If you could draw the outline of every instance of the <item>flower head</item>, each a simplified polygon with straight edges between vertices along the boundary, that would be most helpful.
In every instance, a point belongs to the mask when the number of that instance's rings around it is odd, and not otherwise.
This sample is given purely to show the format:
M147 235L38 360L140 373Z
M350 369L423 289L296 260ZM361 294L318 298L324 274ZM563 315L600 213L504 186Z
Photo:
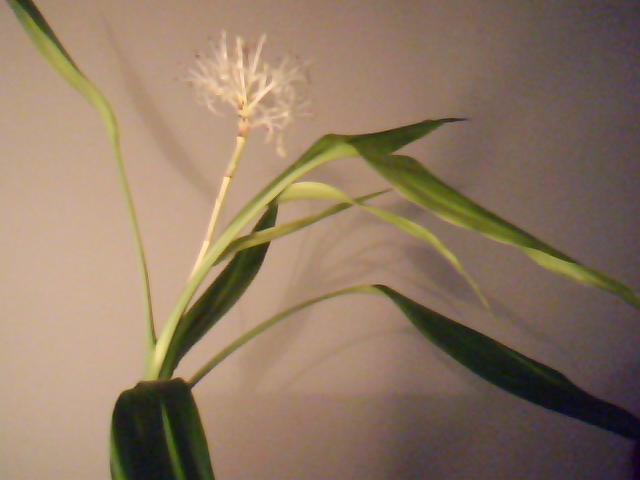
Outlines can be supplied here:
M264 126L267 130L267 142L276 136L277 152L284 157L282 132L289 124L295 116L305 113L308 102L302 92L307 83L304 67L285 57L275 68L260 59L266 38L263 34L254 48L247 46L241 37L236 37L235 48L228 51L226 33L222 32L219 43L211 45L211 56L197 56L195 69L190 70L188 80L194 88L198 98L211 112L218 113L218 104L229 104L239 116L239 135L246 136L249 129Z

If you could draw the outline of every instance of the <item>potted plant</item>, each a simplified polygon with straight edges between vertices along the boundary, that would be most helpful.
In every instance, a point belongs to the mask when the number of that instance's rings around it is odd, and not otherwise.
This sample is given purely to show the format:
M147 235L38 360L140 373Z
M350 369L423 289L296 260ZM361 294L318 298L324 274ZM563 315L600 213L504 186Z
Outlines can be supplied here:
M416 221L373 205L374 198L393 192L414 206L432 212L446 221L520 250L538 265L554 273L614 295L637 309L640 305L640 298L631 288L613 278L580 262L474 202L442 181L414 158L397 153L401 148L441 128L463 121L460 117L426 120L374 133L324 135L242 207L225 228L218 222L249 134L263 127L282 153L283 147L281 132L306 105L297 88L305 81L300 67L286 60L275 66L262 62L263 37L251 48L239 38L229 46L225 35L214 45L211 57L200 57L189 78L203 103L213 111L227 103L237 115L236 145L222 178L204 239L188 281L169 318L159 332L154 316L148 269L132 195L126 175L116 117L108 101L73 60L31 0L7 0L45 59L96 109L104 122L114 151L137 248L146 302L147 350L145 373L139 384L121 394L115 406L112 423L111 458L113 479L214 479L205 433L190 389L230 355L262 333L301 310L328 299L356 293L379 296L391 302L428 341L456 361L489 382L525 400L633 440L640 436L640 421L630 413L583 390L559 372L487 336L433 310L387 285L375 284L348 286L296 304L251 328L204 364L189 379L174 378L174 371L183 357L239 300L259 272L271 242L349 209L357 209L427 244L451 265L490 313L491 303L454 253L435 234ZM388 183L389 189L354 198L331 184L302 180L306 174L328 163L356 156ZM283 203L309 199L329 201L333 205L319 213L286 222L278 222L278 209ZM213 268L219 264L225 267L213 280L209 278Z

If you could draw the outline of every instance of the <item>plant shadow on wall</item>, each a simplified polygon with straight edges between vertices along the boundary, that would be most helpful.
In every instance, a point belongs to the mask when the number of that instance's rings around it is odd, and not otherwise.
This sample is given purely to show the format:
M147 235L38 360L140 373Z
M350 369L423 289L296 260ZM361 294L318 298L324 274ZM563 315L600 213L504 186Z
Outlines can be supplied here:
M132 106L139 114L153 139L163 154L162 159L168 162L183 179L188 182L197 193L208 203L215 195L215 186L208 180L209 176L192 161L188 150L172 128L150 93L143 80L135 67L135 63L122 47L112 27L104 17L102 22L106 37L117 61L117 66Z
M281 310L310 296L314 296L333 289L336 285L345 285L354 284L350 280L361 279L360 273L368 268L362 258L363 252L359 251L349 259L353 262L353 270L347 270L344 263L337 264L331 259L337 251L342 251L342 243L348 241L349 233L337 239L332 230L312 229L308 232L301 232L302 239L299 245L289 247L289 243L285 244L288 249L285 262L287 267L293 266L291 274L284 289L276 303L275 311ZM309 321L312 314L311 310L303 310L291 321L281 325L250 346L237 360L240 366L240 389L249 394L259 388L270 370L279 364L298 345L310 326ZM277 276L277 272L265 271L266 276L262 282L256 282L256 288L276 280L267 276ZM330 328L330 322L320 319L324 323Z
M326 293L289 307L247 331L210 359L186 381L173 375L183 357L237 303L260 270L270 242L349 209L361 211L436 250L460 276L489 312L493 312L485 295L449 247L423 225L375 205L383 190L354 198L328 183L301 181L306 174L330 162L354 156L378 174L405 200L450 222L520 250L539 266L583 284L606 291L635 308L640 308L640 297L628 286L575 260L473 202L434 176L417 160L395 152L435 131L463 120L458 118L427 120L371 134L330 134L322 137L247 203L223 230L217 223L249 133L262 126L280 154L284 151L282 131L306 104L296 88L305 80L302 67L287 59L274 66L263 62L264 35L251 47L238 36L230 46L224 32L209 56L199 56L189 78L203 104L216 114L221 103L231 106L238 118L235 148L224 175L212 211L209 226L192 271L174 309L160 331L156 333L148 271L138 222L120 148L120 133L115 116L106 98L75 64L31 0L7 0L43 57L97 110L105 125L114 153L137 248L146 309L147 351L145 375L139 384L119 395L112 418L111 471L114 480L176 479L213 480L214 476L205 435L191 389L227 357L275 325L315 304L349 294L377 295L401 312L423 337L443 352L433 354L481 393L469 403L464 395L458 408L486 403L502 394L469 374L468 370L517 397L608 431L610 441L621 442L640 438L640 420L630 413L579 388L564 375L381 284L357 285ZM439 398L388 396L379 408L388 409L391 435L404 448L386 468L409 478L439 465L434 455L406 447L406 442L438 443L426 425L418 430L402 425L416 421L402 416L410 409L432 418L430 408L447 409ZM279 208L304 200L325 201L331 205L320 212L290 221L279 218ZM336 407L357 417L362 408L348 401L345 407ZM210 285L209 273L219 264L225 267ZM472 408L462 415L485 420ZM317 412L326 412L327 400L318 402ZM313 428L324 428L324 421L312 418ZM511 400L526 412L534 407ZM477 448L466 436L462 447ZM423 466L423 455L436 466ZM554 438L571 433L554 431ZM321 247L322 255L334 248ZM606 433L592 430L594 437Z
M392 243L387 235L380 237L379 223L356 212L348 212L333 220L330 228L313 228L308 232L300 232L301 240L294 250L287 245L286 267L292 266L293 271L276 310L283 309L304 299L333 289L337 286L359 283L371 278L401 279L405 274L402 267L406 265L407 251L396 243ZM236 360L240 367L240 389L250 394L260 387L269 370L275 367L296 347L313 340L315 330L339 331L348 336L346 342L341 336L333 335L336 344L317 348L317 354L303 360L301 366L298 359L281 365L298 365L295 369L283 379L279 390L286 392L307 372L316 369L340 351L354 347L368 341L374 341L388 334L388 322L381 323L379 317L366 315L361 310L355 313L346 307L333 309L322 315L316 315L310 310L299 311L294 319L274 329L258 341L252 343ZM419 291L430 298L438 298L442 294L424 284L425 279L430 280L428 275L420 279L412 279ZM265 267L263 281L256 280L256 287L267 286L276 279L278 269L271 271ZM441 261L440 257L426 253L435 264ZM353 242L354 232L363 235L359 242ZM400 331L411 327L401 324ZM365 299L359 299L359 303L363 305ZM273 250L274 255L283 250ZM461 284L461 291L468 286ZM451 292L455 297L457 289Z
M457 314L462 314L455 306L460 303L483 307L472 289L441 256L411 240L400 242L390 235L391 229L358 212L348 212L334 219L330 229L300 233L305 237L294 262L296 270L289 285L286 289L287 296L282 303L283 308L307 296L330 290L337 285L347 285L373 279L384 279L390 283L410 286L420 297L438 301ZM302 312L296 316L296 320L283 325L259 342L255 343L243 356L247 369L256 380L249 383L249 389L255 388L263 374L256 374L265 370L286 352L283 345L295 340L304 327L304 321L300 318L311 313ZM334 353L361 343L367 339L375 341L389 323L378 314L368 319L371 313L359 312L353 313L347 308L330 311L314 321L321 322L315 328L335 329L336 324L351 324L356 337L350 343L337 339L336 349L328 349ZM396 202L386 207L391 212L416 221L420 218L420 211L405 204ZM300 372L285 381L284 389L300 379ZM305 367L301 367L301 371L307 371L318 366L312 359ZM319 353L318 362L326 360L330 353ZM359 236L355 239L352 232L358 232ZM331 250L336 250L336 255L331 255ZM492 298L492 307L496 306Z
M608 478L612 471L625 471L618 458L603 462L600 449L627 449L626 441L603 441L597 432L583 436L584 444L579 449L571 442L575 437L562 421L542 424L526 421L534 415L533 408L516 401L507 402L490 386L474 386L471 392L442 395L374 394L363 396L291 393L284 394L264 393L251 397L234 393L218 395L204 394L201 398L203 422L210 426L209 441L218 476L222 478L254 478L264 480L287 478L364 478L379 480L398 478L409 480L448 480L454 478L595 478ZM541 452L548 461L540 463L531 451ZM503 446L498 452L486 447L497 443ZM252 451L255 462L245 461ZM267 445L257 432L265 432ZM421 374L429 377L429 366Z

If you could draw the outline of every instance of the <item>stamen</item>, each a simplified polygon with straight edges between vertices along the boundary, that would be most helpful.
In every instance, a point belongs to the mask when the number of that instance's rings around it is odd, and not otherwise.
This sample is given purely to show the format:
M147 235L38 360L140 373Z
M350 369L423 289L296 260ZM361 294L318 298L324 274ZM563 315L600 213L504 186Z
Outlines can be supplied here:
M302 114L309 103L297 89L306 85L306 79L301 66L284 57L276 68L261 60L263 48L266 41L266 35L261 36L253 49L240 37L236 38L233 57L229 56L226 34L223 30L217 47L211 46L212 56L196 56L196 69L189 72L188 82L193 86L198 100L214 113L218 114L217 103L226 103L234 109L239 118L239 129L245 133L252 127L264 126L267 131L267 140L271 140L277 131L277 150L282 153L282 131L291 121L293 117Z

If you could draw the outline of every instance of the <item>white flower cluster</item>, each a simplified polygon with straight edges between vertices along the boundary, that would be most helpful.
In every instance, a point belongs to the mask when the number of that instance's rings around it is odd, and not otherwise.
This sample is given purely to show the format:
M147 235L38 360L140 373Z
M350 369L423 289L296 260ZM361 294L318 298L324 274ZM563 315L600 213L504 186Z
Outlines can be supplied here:
M239 135L246 136L249 129L264 126L267 130L267 142L276 136L276 147L279 155L284 155L282 132L295 117L305 113L309 103L304 94L308 83L303 64L302 66L285 57L275 68L260 59L266 36L262 34L255 48L248 47L241 37L236 37L235 49L228 51L226 33L222 31L220 43L211 45L212 55L206 57L198 55L196 59L196 68L189 71L188 80L194 88L198 99L212 112L219 113L217 107L219 103L228 103L239 115Z

